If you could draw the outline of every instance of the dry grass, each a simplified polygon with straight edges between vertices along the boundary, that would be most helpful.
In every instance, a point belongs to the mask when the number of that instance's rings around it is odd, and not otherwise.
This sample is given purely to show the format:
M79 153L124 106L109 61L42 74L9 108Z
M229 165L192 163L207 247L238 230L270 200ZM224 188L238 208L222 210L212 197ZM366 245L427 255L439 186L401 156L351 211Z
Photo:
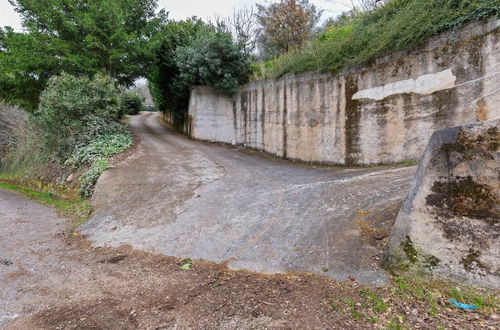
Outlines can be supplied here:
M0 166L3 159L9 150L15 147L21 136L27 135L28 129L28 118L27 113L19 108L10 106L0 103Z

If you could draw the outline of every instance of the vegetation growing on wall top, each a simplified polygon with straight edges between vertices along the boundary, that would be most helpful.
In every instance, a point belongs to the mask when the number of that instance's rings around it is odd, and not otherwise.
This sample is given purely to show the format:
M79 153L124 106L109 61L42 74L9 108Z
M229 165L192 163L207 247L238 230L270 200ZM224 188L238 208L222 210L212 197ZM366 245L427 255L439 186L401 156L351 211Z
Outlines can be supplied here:
M289 52L271 61L254 65L254 79L273 78L282 76L289 73L295 73L318 70L325 71L335 71L366 62L389 51L408 49L419 45L430 37L439 33L460 27L469 22L494 17L500 17L500 3L496 0L392 0L382 6L373 8L367 11L353 11L345 14L332 22L318 39L310 42L302 49Z

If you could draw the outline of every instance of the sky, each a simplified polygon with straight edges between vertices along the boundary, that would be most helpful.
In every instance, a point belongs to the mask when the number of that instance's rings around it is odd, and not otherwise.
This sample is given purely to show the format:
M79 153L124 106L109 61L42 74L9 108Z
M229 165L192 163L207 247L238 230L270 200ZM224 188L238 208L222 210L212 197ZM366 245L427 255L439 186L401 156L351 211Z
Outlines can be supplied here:
M159 0L159 8L165 8L169 13L169 17L175 19L182 19L193 16L199 17L205 20L212 18L218 14L222 17L231 15L235 9L239 9L252 6L256 3L265 3L265 0L197 0ZM319 8L324 9L323 19L336 16L342 12L351 8L351 7L360 0L309 0ZM0 0L0 26L11 26L17 31L21 31L21 25L19 17L7 0Z

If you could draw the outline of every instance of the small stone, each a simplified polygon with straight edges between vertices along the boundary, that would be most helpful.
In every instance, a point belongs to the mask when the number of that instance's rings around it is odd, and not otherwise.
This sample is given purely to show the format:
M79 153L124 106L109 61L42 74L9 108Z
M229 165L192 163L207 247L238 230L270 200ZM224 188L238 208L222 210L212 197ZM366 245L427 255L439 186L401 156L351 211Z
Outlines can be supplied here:
M73 172L72 174L70 174L66 180L67 183L71 183L74 179L74 175L75 176Z

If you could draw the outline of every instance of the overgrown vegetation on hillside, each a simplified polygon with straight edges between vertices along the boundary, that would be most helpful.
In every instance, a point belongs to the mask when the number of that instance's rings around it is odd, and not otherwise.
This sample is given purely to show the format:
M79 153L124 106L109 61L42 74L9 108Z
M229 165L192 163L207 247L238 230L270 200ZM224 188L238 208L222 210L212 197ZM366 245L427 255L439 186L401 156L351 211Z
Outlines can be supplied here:
M100 174L109 167L108 158L127 149L132 143L132 135L118 121L122 115L119 100L119 91L115 86L115 81L108 76L98 75L93 79L86 77L75 77L68 74L51 78L47 87L42 94L39 108L34 114L26 115L29 120L23 122L19 132L12 132L11 135L15 141L15 150L11 147L3 158L2 170L15 176L49 180L64 180L69 173L80 174L80 192L82 196L89 197ZM19 110L12 108L11 113Z
M4 104L0 104L0 168L2 165L2 161L6 154L16 147L19 137L26 135L28 117L25 111L16 107L9 106Z
M407 49L418 46L428 38L438 33L456 28L472 21L500 15L500 4L498 0L393 0L382 6L366 11L352 11L333 21L319 39L310 42L300 50L295 50L284 54L274 60L254 65L254 79L258 79L279 77L289 73L317 70L325 71L341 69L366 62L389 51L395 51Z

